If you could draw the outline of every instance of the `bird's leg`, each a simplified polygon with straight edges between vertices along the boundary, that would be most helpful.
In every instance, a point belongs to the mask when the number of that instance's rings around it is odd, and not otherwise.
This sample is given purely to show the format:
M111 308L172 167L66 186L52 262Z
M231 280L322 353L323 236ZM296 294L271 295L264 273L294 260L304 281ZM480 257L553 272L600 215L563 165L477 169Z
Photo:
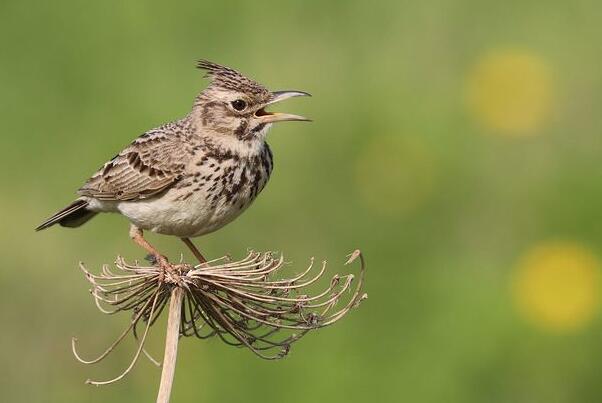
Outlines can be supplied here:
M207 262L207 261L204 257L189 238L188 238L182 237L184 238L180 238L187 246L191 251L192 253L197 259L201 265Z
M171 271L172 267L168 261L166 257L159 253L143 236L143 230L132 224L129 232L130 236L135 243L144 249L148 252L155 258L157 263L162 269Z

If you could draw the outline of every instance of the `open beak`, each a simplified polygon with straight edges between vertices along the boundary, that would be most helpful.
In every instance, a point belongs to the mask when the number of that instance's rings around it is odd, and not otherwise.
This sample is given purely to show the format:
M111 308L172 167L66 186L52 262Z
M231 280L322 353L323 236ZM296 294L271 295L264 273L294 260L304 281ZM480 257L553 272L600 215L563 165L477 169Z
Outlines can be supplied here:
M260 108L254 115L259 118L262 123L271 123L285 121L311 121L311 120L302 116L291 114L276 112L269 112L264 109L266 108ZM289 98L301 96L312 96L306 92L291 90L279 91L272 92L272 99L265 106L280 102Z

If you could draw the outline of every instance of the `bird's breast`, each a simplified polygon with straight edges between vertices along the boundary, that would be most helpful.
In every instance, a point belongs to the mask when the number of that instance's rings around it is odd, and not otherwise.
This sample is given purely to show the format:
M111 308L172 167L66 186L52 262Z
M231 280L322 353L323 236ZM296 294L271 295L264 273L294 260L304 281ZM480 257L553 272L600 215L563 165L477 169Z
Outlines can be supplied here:
M232 221L250 206L267 183L272 170L272 153L268 150L252 158L225 158L203 155L190 162L186 172L176 184L159 196L143 200L119 203L118 210L141 228L163 234L190 237L198 236L215 231Z

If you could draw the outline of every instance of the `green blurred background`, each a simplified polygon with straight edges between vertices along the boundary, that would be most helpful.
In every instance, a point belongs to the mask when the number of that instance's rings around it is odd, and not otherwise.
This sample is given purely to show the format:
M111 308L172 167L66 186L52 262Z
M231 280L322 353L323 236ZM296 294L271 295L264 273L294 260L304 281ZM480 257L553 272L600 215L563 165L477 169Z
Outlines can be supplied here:
M133 348L132 339L98 367L84 367L71 356L70 336L79 335L83 354L100 352L126 324L129 318L102 316L95 308L76 262L83 260L93 269L121 254L133 259L143 256L127 237L127 222L120 216L101 216L77 231L57 228L38 234L32 230L44 218L73 199L76 190L91 173L141 132L187 113L197 92L206 84L193 62L201 57L230 65L274 89L302 89L315 97L287 102L286 110L314 118L314 124L281 124L269 134L276 165L272 181L249 211L225 229L196 241L207 256L242 255L247 247L282 251L301 268L310 256L329 260L331 271L340 271L346 254L360 246L368 261L366 289L371 298L340 323L302 339L285 360L265 363L246 350L229 348L218 340L181 342L173 402L602 402L602 321L600 309L600 261L602 238L602 142L601 3L592 1L299 1L247 2L31 1L1 0L0 7L1 210L0 331L0 400L8 402L113 402L154 401L160 372L144 359L123 382L99 389L83 384L86 378L107 379L126 367ZM151 235L151 240L173 257L184 251L179 241ZM162 327L156 328L149 349L161 357Z

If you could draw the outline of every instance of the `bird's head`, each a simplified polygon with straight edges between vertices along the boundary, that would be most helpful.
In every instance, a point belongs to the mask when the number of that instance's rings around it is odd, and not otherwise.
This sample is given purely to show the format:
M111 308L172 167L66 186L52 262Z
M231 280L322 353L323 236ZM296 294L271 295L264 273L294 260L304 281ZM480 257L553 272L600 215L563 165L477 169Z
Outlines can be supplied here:
M309 121L306 117L285 113L269 112L265 109L271 105L286 99L299 96L310 96L306 92L290 90L286 91L270 91L260 84L244 76L235 70L204 60L198 62L197 67L207 71L207 77L211 79L211 84L197 96L193 109L193 116L196 124L203 132L220 137L227 142L263 142L267 131L272 123L287 121Z

